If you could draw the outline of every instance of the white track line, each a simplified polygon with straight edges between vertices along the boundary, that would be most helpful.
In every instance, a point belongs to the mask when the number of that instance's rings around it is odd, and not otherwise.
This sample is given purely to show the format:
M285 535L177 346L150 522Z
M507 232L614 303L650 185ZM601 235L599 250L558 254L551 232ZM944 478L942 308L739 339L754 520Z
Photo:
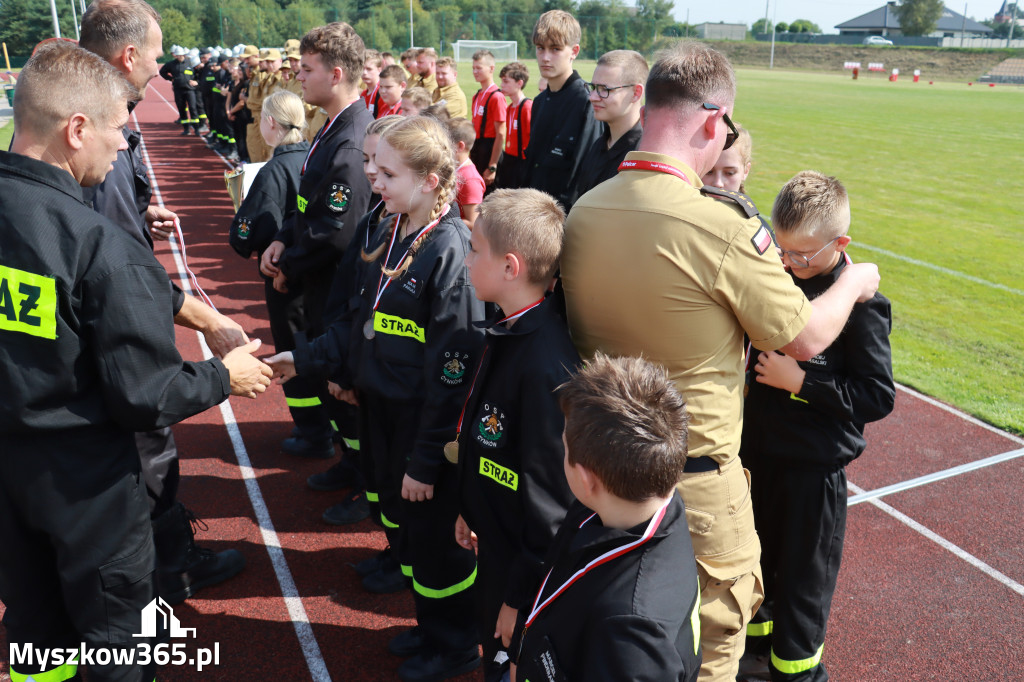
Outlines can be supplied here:
M891 251L860 242L854 242L850 245L855 248L859 247L888 257L932 270L991 288L996 289L1020 296L1024 296L1024 290L1017 289L989 281L964 273L905 256Z
M219 407L241 471L249 498L256 515L263 541L266 547L289 614L313 680L317 682L331 682L330 676L287 562L254 471L229 401L225 400ZM191 289L174 235L169 240L182 290L189 294ZM143 138L141 148L146 163L149 168L154 195L159 205L164 206L157 179ZM212 355L201 333L197 332L204 359L210 359ZM139 129L139 123L133 112L136 128Z
M989 565L896 509L878 499L870 499L869 503L902 523L980 570L1020 595L1024 597L1024 586ZM864 494L863 490L851 483L849 485L850 489L859 494Z

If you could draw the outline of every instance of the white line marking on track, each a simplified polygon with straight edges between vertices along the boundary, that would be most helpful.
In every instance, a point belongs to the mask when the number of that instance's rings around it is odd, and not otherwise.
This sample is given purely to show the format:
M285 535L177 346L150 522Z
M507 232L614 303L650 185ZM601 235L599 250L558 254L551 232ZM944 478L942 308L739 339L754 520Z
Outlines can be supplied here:
M992 282L964 273L905 256L885 249L860 242L855 242L850 246L859 247L898 260L922 267L988 287L996 289L1020 296L1024 296L1024 291L1001 284Z
M1020 595L1024 597L1024 586L989 565L896 509L878 499L870 499L869 503L902 523L980 570ZM865 494L863 490L851 483L848 487L858 494Z
M229 401L225 400L219 407L241 471L249 498L255 512L260 531L272 563L287 609L313 680L317 682L330 682L331 678L327 668L290 570L256 477ZM182 290L189 294L191 289L176 243L176 238L172 235L169 241L177 269ZM144 139L141 143L142 153L149 168L155 198L160 206L164 204ZM197 332L204 359L210 359L212 355L201 333ZM140 130L138 118L134 114L136 128Z
M852 506L878 498L956 476L962 474L1018 458L1024 455L1024 448L1021 448L933 473L852 496L848 500L848 506Z

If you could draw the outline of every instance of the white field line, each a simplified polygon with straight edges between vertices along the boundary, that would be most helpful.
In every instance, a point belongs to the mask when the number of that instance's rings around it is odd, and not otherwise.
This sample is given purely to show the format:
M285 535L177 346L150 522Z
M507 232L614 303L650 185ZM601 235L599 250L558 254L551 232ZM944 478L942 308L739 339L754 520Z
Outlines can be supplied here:
M256 515L263 542L266 547L290 617L313 680L317 682L330 682L331 678L306 613L264 499L229 401L225 400L219 407L240 468L249 498ZM174 235L169 240L177 269L177 274L183 291L190 293L191 289ZM157 179L143 139L141 147L150 175L155 198L160 206L164 206ZM197 333L204 359L210 359L212 355L201 333ZM135 116L135 126L139 127L139 120Z
M968 281L1019 296L1024 296L1024 291L1001 284L992 282L961 272L916 259L881 248L860 242L854 242L851 246L861 248L898 260Z
M993 578L1019 595L1024 597L1024 586L989 565L906 515L878 499L869 499L869 503L950 552L981 571ZM851 483L848 487L857 494L865 494L863 490Z

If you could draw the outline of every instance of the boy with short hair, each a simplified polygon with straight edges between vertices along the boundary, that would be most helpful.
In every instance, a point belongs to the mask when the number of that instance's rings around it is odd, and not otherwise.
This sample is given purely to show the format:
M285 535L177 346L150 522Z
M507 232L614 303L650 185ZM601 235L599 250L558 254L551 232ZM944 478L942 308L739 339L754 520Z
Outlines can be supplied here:
M855 304L845 328L831 347L805 363L778 353L759 353L746 401L740 455L751 474L751 492L756 527L761 541L765 600L747 628L747 653L740 665L741 674L763 674L770 655L770 679L809 680L828 679L820 659L843 547L847 505L846 466L865 450L864 423L881 419L893 410L895 392L890 353L891 304L880 292L868 301ZM832 285L851 261L846 254L850 213L847 192L836 178L806 170L789 181L778 195L771 215L782 259L797 286L812 300Z
M402 113L401 104L402 95L406 88L405 74L401 67L394 65L383 67L380 73L378 88L378 93L381 99L381 103L376 113L376 118L382 118L389 115L396 115Z
M363 69L361 75L362 82L365 87L361 96L370 114L375 117L381 105L381 98L379 92L380 73L382 68L382 58L379 52L373 49L367 49L366 51Z
M487 185L492 185L496 174L498 161L504 147L506 106L504 97L493 81L495 62L493 54L487 50L481 50L474 53L472 70L474 79L480 84L480 88L472 100L472 119L476 135L476 141L471 152L471 159Z
M600 133L583 80L572 66L580 51L581 28L574 16L562 10L551 10L540 16L532 35L541 75L547 79L547 88L534 99L531 142L527 149L527 168L526 185L552 194L568 211L577 198L576 189L583 156Z
M431 97L425 88L418 87L410 87L403 91L401 98L401 115L414 116L419 114L425 109L431 105Z
M640 53L629 50L615 50L604 54L599 58L591 83L587 84L590 102L594 111L594 118L600 122L603 133L594 142L584 156L576 193L581 196L594 187L617 174L619 166L628 152L635 150L639 143L642 132L640 117L645 86L649 70L647 62Z
M518 188L524 185L526 151L529 144L533 101L525 96L523 90L529 79L528 67L519 62L513 62L504 66L500 72L501 92L511 100L506 113L506 138L504 152L498 163L495 185L500 188Z
M577 501L569 510L545 560L546 574L526 609L519 613L516 680L594 680L695 681L700 667L699 626L699 582L683 502L676 491L687 457L687 417L685 403L664 369L639 358L611 358L599 353L575 376L558 389L559 401L565 416L564 474Z
M466 95L457 82L457 65L454 59L450 57L443 57L437 60L435 74L438 87L433 91L432 100L435 104L444 99L446 108L451 118L468 118L468 109Z
M475 140L475 135L472 123L464 118L450 119L446 124L453 141L456 145L456 160L458 164L458 182L457 201L462 219L469 229L473 230L478 211L478 207L482 202L486 187L483 179L469 158L470 151Z
M467 261L476 296L501 308L487 330L487 344L467 398L457 439L461 515L456 526L456 539L465 547L478 546L477 617L484 654L486 681L499 680L508 669L509 645L518 612L526 610L541 578L542 560L572 499L562 468L562 417L554 390L571 376L580 362L564 322L544 294L557 268L562 242L564 212L551 197L532 189L494 191L481 205Z

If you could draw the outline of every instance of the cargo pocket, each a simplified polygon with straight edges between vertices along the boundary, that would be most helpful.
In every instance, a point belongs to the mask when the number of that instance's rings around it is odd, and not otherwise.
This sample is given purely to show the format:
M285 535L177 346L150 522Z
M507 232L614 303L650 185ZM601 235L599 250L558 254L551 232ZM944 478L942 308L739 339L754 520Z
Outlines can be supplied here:
M155 567L155 553L151 537L147 534L143 543L136 551L127 556L110 562L100 567L99 572L104 595L104 601L107 623L107 641L111 643L130 642L135 634L140 634L142 611L155 597L155 584L153 578Z

